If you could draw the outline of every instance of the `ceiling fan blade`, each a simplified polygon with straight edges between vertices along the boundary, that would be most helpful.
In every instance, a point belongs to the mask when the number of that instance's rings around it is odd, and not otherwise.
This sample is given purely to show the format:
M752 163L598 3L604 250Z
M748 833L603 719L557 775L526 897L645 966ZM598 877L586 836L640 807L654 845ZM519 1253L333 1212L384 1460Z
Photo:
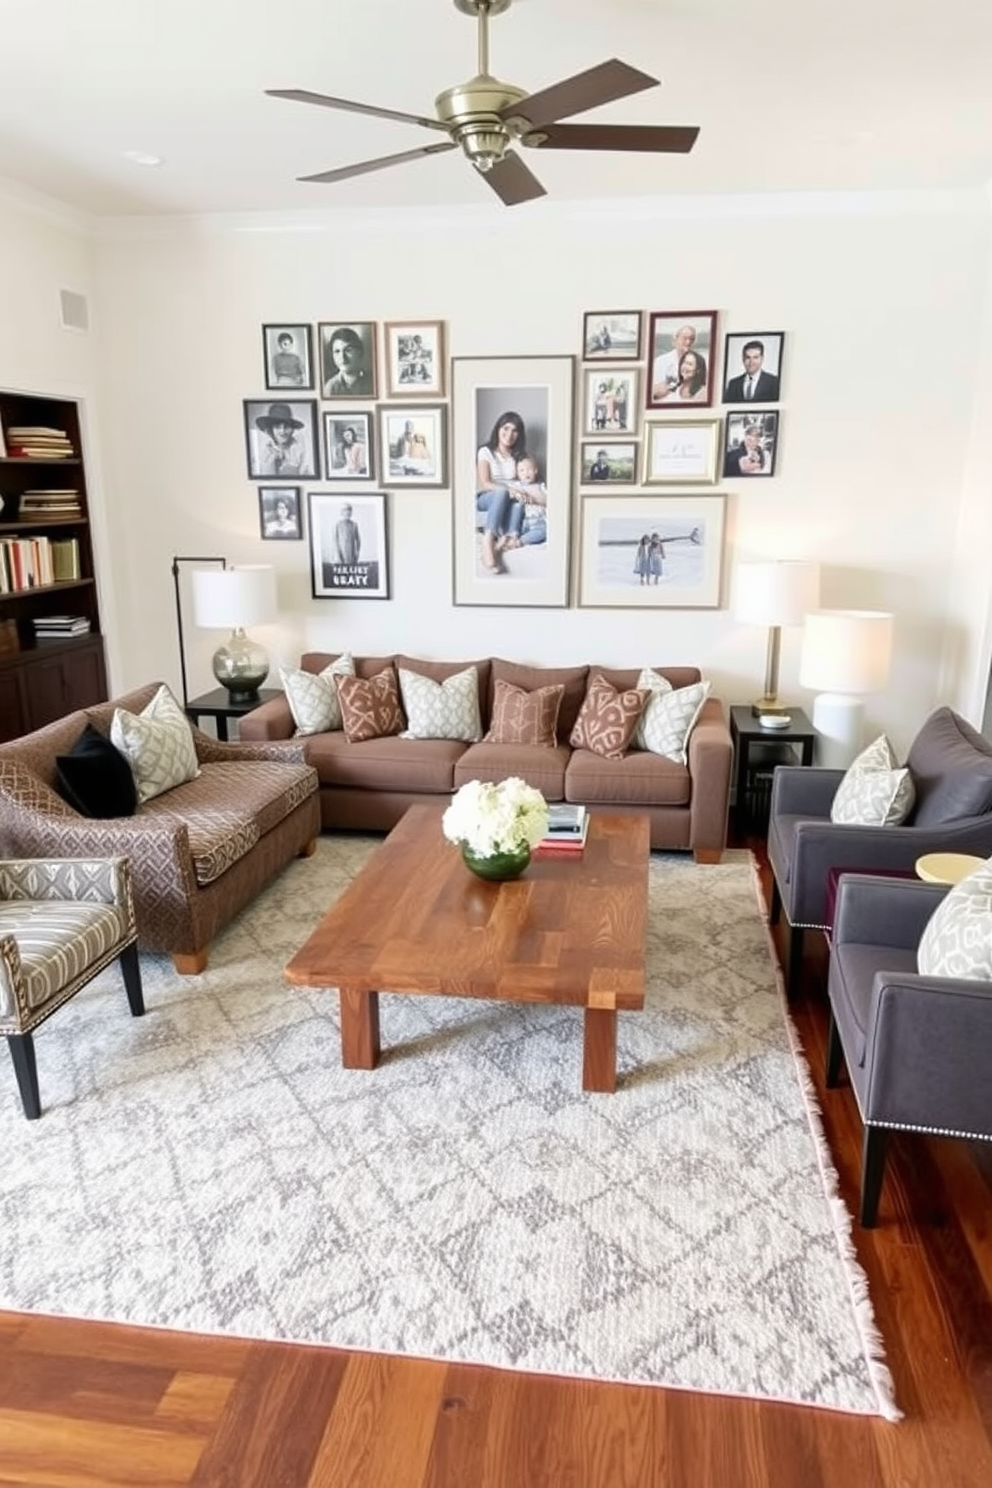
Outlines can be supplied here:
M562 81L505 107L501 112L503 120L524 118L533 130L546 125L658 85L658 80L616 59L612 59Z
M267 96L275 97L338 110L346 111L415 124L432 129L446 131L446 126L436 119L414 115L304 90L265 90Z
M525 145L533 145L541 149L634 151L638 152L687 153L692 149L699 133L699 126L632 126L551 124L538 131L533 141L525 135L521 142Z
M302 182L330 183L343 180L387 168L400 163L422 157L445 152L457 147L453 141L423 146L406 151L334 169L296 178Z
M507 150L501 161L494 165L489 172L481 173L483 178L508 207L546 195L546 190L521 157L511 150Z

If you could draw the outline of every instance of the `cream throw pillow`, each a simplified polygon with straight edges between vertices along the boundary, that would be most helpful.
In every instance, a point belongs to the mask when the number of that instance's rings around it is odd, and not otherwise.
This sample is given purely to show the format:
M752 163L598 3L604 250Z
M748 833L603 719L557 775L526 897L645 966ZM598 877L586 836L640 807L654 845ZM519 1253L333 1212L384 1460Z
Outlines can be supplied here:
M297 737L332 731L340 731L343 727L341 708L334 680L335 675L353 676L355 671L352 654L346 651L321 672L316 674L300 669L280 668L280 676L289 706L295 722Z
M907 820L915 801L915 788L908 768L899 768L887 736L882 734L861 752L848 768L835 794L831 807L831 822L839 824L879 825L897 825Z
M666 679L650 668L643 668L638 678L637 689L649 689L651 694L634 735L633 746L686 764L688 739L711 689L710 681L701 681L680 689L673 689Z
M988 981L992 981L992 858L948 891L926 925L918 947L917 964L921 975Z
M440 682L402 667L398 668L399 684L407 725L400 737L416 739L438 739L475 742L481 739L482 732L478 696L478 677L476 667L470 666Z
M197 776L200 770L190 724L181 707L167 686L163 685L138 716L120 708L115 709L111 725L111 742L127 759L134 775L139 804Z

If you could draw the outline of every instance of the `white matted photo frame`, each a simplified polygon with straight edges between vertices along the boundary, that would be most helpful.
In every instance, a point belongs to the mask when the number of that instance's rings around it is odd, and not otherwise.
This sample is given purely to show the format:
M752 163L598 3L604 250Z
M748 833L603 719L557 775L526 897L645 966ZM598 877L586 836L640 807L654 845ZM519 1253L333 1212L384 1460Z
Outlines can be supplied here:
M308 496L312 594L317 598L389 599L389 575L387 537L387 499L385 493L310 492Z
M323 411L324 458L325 478L329 480L354 482L375 479L375 449L373 415L368 411L348 409Z
M580 444L580 484L619 485L635 484L637 479L637 443L616 441L603 442L590 441Z
M301 540L303 535L302 524L301 490L299 486L286 487L260 486L258 490L260 533L263 540Z
M678 420L646 419L643 439L644 457L642 480L643 485L670 484L712 484L716 481L720 420L716 418L704 420Z
M376 337L376 321L339 322L318 322L321 397L326 400L343 399L351 401L377 398Z
M315 400L287 400L272 401L266 400L243 400L243 414L249 479L286 480L319 478L317 438L317 405Z
M780 413L765 410L752 413L736 412L727 414L723 461L723 475L725 479L744 477L769 477L774 476L780 429Z
M309 324L280 324L262 325L266 389L274 390L288 388L313 389L312 329Z
M583 322L583 360L609 360L636 361L640 358L642 311L597 311L584 313Z
M444 396L444 321L384 322L385 368L385 394L386 398L409 397L422 399Z
M575 357L569 356L526 356L452 359L453 464L452 468L453 602L457 605L564 607L568 605Z
M587 435L609 435L630 434L636 431L639 412L641 372L639 368L598 367L582 371L582 434Z
M410 404L395 406L383 404L378 408L380 444L382 455L382 484L398 487L442 488L447 482L447 410L444 404L415 406Z
M717 311L651 312L649 319L648 349L647 409L685 409L689 406L709 406L714 402Z
M581 501L579 607L718 609L721 597L726 497L720 493L702 496L680 495L583 496Z

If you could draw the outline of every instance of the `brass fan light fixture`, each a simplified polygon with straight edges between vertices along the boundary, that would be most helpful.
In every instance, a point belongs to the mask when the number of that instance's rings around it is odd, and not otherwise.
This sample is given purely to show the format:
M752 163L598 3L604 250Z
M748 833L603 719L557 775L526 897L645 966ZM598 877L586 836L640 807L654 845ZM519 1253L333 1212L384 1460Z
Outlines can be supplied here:
M436 118L428 118L304 90L266 90L268 96L410 123L447 135L444 141L298 178L303 181L331 183L459 147L503 202L511 206L545 195L545 188L512 146L545 149L686 153L691 150L699 133L698 126L562 124L561 120L658 85L658 80L614 58L531 95L489 74L489 18L505 11L512 0L453 0L458 11L478 18L478 75L439 94L435 100Z

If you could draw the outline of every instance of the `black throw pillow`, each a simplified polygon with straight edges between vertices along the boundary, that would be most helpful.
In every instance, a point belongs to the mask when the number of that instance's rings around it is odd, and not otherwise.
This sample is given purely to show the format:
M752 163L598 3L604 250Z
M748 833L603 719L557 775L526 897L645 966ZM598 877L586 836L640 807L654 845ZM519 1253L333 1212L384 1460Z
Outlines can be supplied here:
M56 757L57 791L76 811L90 818L113 818L133 815L137 805L137 790L131 766L123 754L91 724L87 725L69 753Z

